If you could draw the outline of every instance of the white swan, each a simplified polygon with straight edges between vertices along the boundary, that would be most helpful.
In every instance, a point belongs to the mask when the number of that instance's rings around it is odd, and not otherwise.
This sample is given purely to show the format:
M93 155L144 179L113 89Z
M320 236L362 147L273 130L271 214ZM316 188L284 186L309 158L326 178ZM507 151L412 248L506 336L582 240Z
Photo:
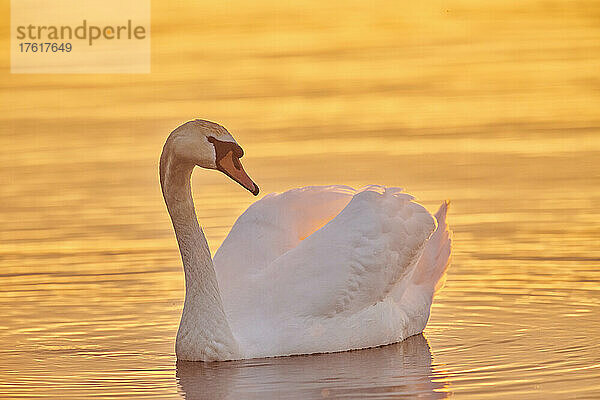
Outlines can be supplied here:
M174 228L184 266L186 295L176 342L176 355L179 360L210 361L344 351L394 343L423 331L427 323L434 292L440 286L449 263L451 248L451 234L446 223L447 201L433 216L400 189L372 185L359 190L344 186L307 187L269 195L250 206L238 219L212 261L206 239L197 221L191 194L190 179L194 166L220 170L257 196L259 189L244 171L240 162L243 151L224 127L208 121L195 120L183 124L172 132L165 143L160 161L160 175L162 191Z

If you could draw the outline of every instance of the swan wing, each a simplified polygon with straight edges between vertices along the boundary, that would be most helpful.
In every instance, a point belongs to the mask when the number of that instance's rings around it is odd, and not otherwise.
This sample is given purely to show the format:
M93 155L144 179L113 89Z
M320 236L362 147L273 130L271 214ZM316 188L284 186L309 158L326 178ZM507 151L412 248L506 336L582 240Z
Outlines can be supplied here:
M230 285L246 276L266 267L278 257L295 247L302 240L337 215L347 204L356 192L352 187L339 185L313 186L294 189L279 194L273 193L252 204L237 220L215 255L213 260L219 281L224 286Z
M262 304L256 306L268 309L269 314L276 320L278 315L299 318L329 317L354 314L385 299L397 283L403 279L417 264L427 240L436 227L435 218L421 205L413 201L413 197L397 188L387 188L380 186L369 186L356 193L338 215L324 226L279 257L259 273L256 280L263 283Z

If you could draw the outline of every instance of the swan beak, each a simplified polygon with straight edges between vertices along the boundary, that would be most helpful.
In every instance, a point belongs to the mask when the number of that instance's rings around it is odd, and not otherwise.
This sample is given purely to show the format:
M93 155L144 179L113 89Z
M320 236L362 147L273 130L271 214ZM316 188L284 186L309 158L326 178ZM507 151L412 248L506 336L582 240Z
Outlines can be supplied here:
M218 169L252 193L255 197L259 192L259 188L247 174L244 169L238 157L234 155L233 151L229 150L217 163Z

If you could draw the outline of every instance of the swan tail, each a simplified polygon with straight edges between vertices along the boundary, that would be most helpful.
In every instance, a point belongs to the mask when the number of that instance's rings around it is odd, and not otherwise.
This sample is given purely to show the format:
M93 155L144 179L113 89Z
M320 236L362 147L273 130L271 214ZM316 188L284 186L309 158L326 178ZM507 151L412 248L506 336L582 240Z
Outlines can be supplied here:
M445 282L446 274L450 261L452 238L452 232L447 224L446 219L449 203L449 201L445 201L434 215L437 221L438 225L426 244L422 255L416 267L413 282L419 285L430 285L434 293L442 288Z

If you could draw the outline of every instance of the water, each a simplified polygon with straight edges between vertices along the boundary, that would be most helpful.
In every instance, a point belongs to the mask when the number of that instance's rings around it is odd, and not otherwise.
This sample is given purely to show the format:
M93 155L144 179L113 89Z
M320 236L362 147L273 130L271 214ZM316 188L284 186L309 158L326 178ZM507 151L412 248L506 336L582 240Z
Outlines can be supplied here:
M153 73L146 75L9 75L4 51L0 98L0 204L0 397L18 397L278 398L392 397L525 398L594 398L600 391L600 146L599 7L597 2L474 2L413 4L344 2L284 4L267 2L153 4ZM432 211L444 198L452 201L449 219L456 236L446 288L436 298L425 334L388 347L338 354L255 360L218 364L176 363L173 346L183 298L183 278L176 244L158 187L157 161L165 136L180 122L198 116L224 123L246 150L245 168L266 193L304 185L337 183L358 186L373 183L403 186ZM197 171L192 179L198 215L214 252L239 214L255 199L217 172Z

